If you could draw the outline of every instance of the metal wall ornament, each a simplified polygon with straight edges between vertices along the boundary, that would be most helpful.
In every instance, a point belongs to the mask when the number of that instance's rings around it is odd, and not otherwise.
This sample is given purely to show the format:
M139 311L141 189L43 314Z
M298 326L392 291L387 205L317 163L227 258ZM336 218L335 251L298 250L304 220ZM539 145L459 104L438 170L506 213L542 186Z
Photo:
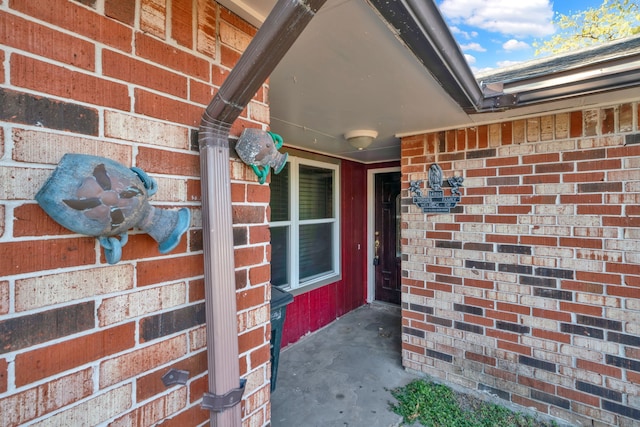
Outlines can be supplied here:
M260 184L264 184L269 173L271 166L274 170L276 175L283 169L287 161L288 153L280 153L278 150L283 146L283 140L280 135L274 133L253 128L246 128L242 133L235 146L235 150L242 161L253 169L254 173L258 176Z
M160 253L167 253L175 248L190 224L190 211L186 208L172 210L157 208L149 204L148 199L157 192L157 182L137 167L129 168L111 159L89 155L68 153L64 155L55 170L35 196L36 200L46 213L62 226L77 233L97 237L105 252L106 261L110 264L115 264L120 261L123 247L128 241L127 231L135 227L147 233L158 242Z
M430 189L425 197L421 188L420 188L424 180L410 181L410 186L409 191L414 194L413 199L413 203L422 209L423 213L447 213L459 203L461 199L461 193L459 189L462 185L464 178L460 176L454 176L446 179L451 188L451 196L445 196L442 188L443 180L443 173L441 167L437 164L431 164L428 175Z

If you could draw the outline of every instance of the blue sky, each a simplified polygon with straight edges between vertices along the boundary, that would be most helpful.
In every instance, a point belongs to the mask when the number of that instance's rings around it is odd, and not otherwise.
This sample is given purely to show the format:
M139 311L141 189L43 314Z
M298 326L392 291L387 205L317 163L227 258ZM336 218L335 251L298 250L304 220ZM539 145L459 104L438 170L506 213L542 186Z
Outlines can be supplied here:
M551 22L555 13L572 14L593 7L599 7L603 0L437 0L436 2L474 72L481 72L486 70L499 68L535 58L532 43L537 40L543 40L552 36L555 30Z

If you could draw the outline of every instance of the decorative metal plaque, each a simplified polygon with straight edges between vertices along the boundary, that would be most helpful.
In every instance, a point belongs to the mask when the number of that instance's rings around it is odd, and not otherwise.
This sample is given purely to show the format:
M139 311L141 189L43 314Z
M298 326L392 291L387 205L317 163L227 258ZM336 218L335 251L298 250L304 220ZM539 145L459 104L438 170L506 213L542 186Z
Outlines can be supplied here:
M447 213L461 201L461 195L459 188L464 180L462 176L455 176L446 179L451 187L451 196L445 196L442 188L443 178L443 173L441 167L437 164L432 164L429 170L429 185L430 189L425 197L421 188L423 180L411 181L409 191L414 194L413 203L422 209L424 213Z

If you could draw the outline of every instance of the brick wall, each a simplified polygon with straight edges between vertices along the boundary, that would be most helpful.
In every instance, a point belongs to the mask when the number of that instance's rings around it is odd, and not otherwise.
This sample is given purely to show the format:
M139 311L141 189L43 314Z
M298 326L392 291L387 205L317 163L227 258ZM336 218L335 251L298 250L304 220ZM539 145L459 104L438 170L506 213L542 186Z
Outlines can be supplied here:
M640 166L639 103L633 102L404 138L402 142L403 202L403 356L404 366L477 391L488 391L506 400L580 425L629 426L640 424ZM461 203L448 214L424 214L412 201L408 181L424 179L427 184L430 164L439 163L446 177L461 175L465 177Z
M2 427L28 423L54 425L196 425L208 422L208 412L200 409L199 402L207 386L199 159L195 134L202 112L256 31L212 0L139 0L135 3L116 0L0 1L0 410ZM155 241L145 234L131 233L120 264L107 265L95 238L73 234L50 219L35 202L33 197L66 152L99 155L142 168L158 181L159 192L152 198L153 205L168 208L188 207L192 213L192 225L175 250L165 256L159 253ZM239 343L241 375L248 380L243 405L244 425L260 426L269 424L269 279L268 186L259 186L251 171L241 162L231 159ZM231 132L238 136L243 127L266 127L269 117L266 86L258 92ZM189 370L188 385L166 388L159 378L171 368Z

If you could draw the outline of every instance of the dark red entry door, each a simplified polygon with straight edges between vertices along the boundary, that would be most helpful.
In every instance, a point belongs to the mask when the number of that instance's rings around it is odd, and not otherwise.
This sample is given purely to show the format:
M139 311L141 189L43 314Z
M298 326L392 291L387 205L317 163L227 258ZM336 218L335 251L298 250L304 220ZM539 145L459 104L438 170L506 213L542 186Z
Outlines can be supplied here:
M400 305L401 299L401 266L400 243L400 198L401 176L400 172L375 174L375 228L374 249L376 258L373 262L375 266L375 299L381 301Z

